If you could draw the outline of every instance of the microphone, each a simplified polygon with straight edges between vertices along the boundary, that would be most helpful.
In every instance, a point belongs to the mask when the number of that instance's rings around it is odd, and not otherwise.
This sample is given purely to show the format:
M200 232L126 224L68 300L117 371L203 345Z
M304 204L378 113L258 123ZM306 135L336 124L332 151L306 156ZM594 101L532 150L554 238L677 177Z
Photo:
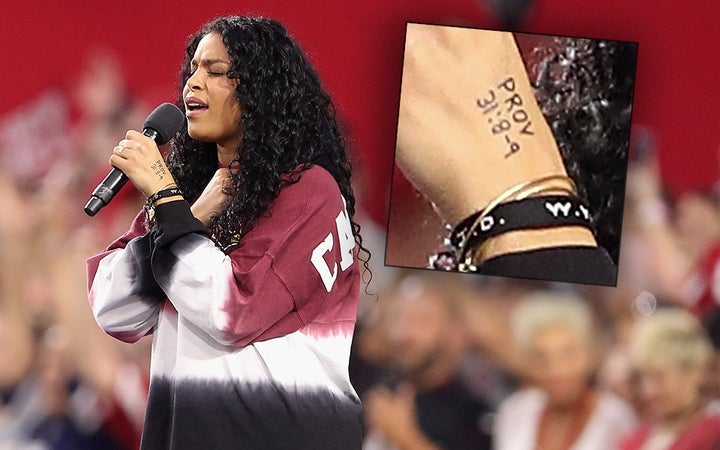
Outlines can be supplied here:
M157 145L161 145L165 143L180 130L185 119L184 115L175 105L168 103L163 103L150 113L143 125L142 134L153 139ZM99 210L107 205L127 182L128 178L122 171L116 168L112 169L100 184L96 187L84 208L85 213L90 216L94 216Z

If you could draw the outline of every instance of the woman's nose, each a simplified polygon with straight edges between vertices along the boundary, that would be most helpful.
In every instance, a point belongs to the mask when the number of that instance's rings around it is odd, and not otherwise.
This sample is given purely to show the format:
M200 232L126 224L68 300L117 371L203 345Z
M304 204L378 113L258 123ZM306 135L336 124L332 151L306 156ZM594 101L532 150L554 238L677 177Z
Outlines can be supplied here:
M196 70L188 79L186 83L186 85L187 89L193 91L201 89L202 84L201 83L200 77L198 74L199 70Z

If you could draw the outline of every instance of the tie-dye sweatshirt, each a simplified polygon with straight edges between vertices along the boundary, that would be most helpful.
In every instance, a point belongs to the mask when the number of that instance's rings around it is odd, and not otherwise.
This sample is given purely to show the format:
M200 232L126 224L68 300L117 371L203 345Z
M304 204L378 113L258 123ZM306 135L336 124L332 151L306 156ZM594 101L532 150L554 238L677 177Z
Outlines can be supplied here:
M360 402L348 378L348 362L359 297L359 272L352 229L341 193L332 175L317 165L301 173L298 183L284 186L269 209L235 246L224 251L216 246L184 200L171 202L155 207L155 224L150 228L144 211L138 215L127 232L102 253L88 260L89 300L97 323L112 337L131 343L146 335L153 334L150 392L141 448L147 449L359 449L362 439Z

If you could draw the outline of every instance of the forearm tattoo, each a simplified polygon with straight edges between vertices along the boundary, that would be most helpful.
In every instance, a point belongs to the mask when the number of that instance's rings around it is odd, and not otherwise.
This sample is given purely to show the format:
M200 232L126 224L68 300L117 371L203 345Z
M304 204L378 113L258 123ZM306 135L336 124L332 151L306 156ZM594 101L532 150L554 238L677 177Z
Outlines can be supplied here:
M166 171L161 160L157 160L156 162L151 165L151 168L156 175L157 175L159 180L163 180L165 173L166 175Z
M508 150L504 157L507 158L521 150L521 140L523 136L534 136L533 126L528 113L523 107L524 103L522 97L516 91L516 84L513 77L509 77L488 91L487 96L477 99L476 103L483 115L487 116L487 121L493 134L502 136L508 146Z

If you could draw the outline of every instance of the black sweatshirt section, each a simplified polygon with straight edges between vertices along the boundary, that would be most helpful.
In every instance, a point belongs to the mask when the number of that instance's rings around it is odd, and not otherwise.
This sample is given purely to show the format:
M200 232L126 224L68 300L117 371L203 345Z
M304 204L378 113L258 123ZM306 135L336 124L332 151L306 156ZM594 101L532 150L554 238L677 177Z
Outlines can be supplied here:
M617 282L617 268L610 257L606 250L601 247L573 246L565 246L514 253L498 256L485 261L480 268L479 272L486 275L502 276L575 283L616 286Z
M146 233L145 235L132 239L124 249L131 255L133 266L131 269L133 283L131 287L131 294L136 295L142 299L155 299L159 302L163 300L165 295L155 279L150 262L153 250L153 242L151 233Z
M281 386L270 384L254 384L225 380L170 380L153 377L151 385L141 447L142 450L193 450L201 449L226 450L360 450L363 442L362 419L362 405L351 395L338 395L321 388L304 390L296 388L287 390Z
M166 247L178 239L186 235L194 233L200 234L208 236L208 233L204 225L196 218L192 214L189 203L184 200L178 200L161 204L154 208L155 214L154 218L156 223L152 232L155 246L156 249Z

